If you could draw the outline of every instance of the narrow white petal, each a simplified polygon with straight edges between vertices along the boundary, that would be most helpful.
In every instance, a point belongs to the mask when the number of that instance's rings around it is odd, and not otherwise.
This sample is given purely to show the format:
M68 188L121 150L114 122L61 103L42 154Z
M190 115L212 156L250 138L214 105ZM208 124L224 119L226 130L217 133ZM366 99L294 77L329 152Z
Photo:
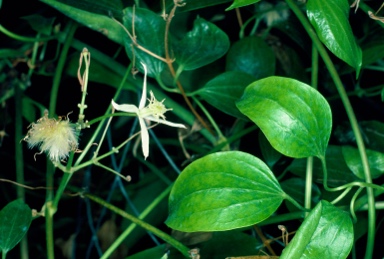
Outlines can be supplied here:
M120 105L116 103L112 100L112 105L116 110L121 111L127 112L130 113L135 113L137 114L139 110L137 107L137 106L129 104L124 104Z
M139 109L141 109L145 107L146 100L147 86L147 68L145 64L143 63L141 63L144 69L144 75L143 90L141 99L139 105Z
M182 124L170 122L166 120L162 119L158 119L152 116L148 116L144 118L147 119L151 121L167 125L172 127L185 128L186 128L186 126Z
M142 149L144 157L145 160L149 155L149 135L147 127L145 122L144 119L139 117L139 121L141 129L141 133Z

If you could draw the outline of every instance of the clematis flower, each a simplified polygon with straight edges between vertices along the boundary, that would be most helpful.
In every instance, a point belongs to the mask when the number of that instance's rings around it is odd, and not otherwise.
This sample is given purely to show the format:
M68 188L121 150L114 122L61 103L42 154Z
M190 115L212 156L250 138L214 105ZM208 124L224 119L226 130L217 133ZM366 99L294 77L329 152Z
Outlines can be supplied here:
M167 121L165 118L164 113L173 109L168 109L163 105L164 100L160 101L156 100L156 99L152 91L150 91L150 97L148 105L146 105L147 97L147 70L146 65L142 63L144 70L144 79L142 96L138 107L134 105L130 104L117 104L112 99L112 105L116 110L131 113L135 113L138 117L141 130L142 151L145 159L149 156L149 135L147 126L145 120L152 121L158 123L164 124L173 127L186 128L183 124L179 124Z

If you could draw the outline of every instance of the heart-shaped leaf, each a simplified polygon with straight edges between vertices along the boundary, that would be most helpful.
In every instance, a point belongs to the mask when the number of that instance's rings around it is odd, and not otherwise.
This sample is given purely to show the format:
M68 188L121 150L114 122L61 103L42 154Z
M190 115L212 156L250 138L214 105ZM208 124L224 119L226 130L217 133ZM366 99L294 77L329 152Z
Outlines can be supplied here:
M241 71L252 75L258 79L273 75L275 71L275 56L273 50L266 44L262 38L253 36L251 37L245 37L233 44L228 53L226 57L226 70L231 71Z
M174 47L175 59L179 66L178 70L192 70L209 64L223 56L228 51L230 44L229 39L225 32L212 23L202 18L197 18L194 22L193 30L187 33Z
M273 147L278 151L287 156L298 158L316 156L320 158L324 157L327 145L330 137L332 122L331 111L329 105L323 96L317 91L310 86L293 79L280 77L271 77L259 80L247 87L241 99L236 103L239 110L259 126Z
M348 20L348 16L350 8L349 5L348 0L330 0L326 1L322 0L308 0L306 5L307 9L307 15L310 22L314 28L319 38L332 53L354 68L358 77L362 64L362 52L356 41Z
M238 109L235 104L235 103L242 95L246 86L255 81L254 77L248 74L242 72L236 71L230 71L219 75L204 85L204 87L195 92L197 94L203 98L206 102L220 110L226 113L235 117L240 118L247 119Z
M349 215L326 201L322 200L317 205L306 218L287 247L284 249L280 259L303 258L327 258L332 259L341 258L346 258L351 250L353 243L353 226L352 221Z
M139 8L132 9L131 7L124 9L124 15L123 17L124 25L133 37L136 37L137 44L138 44L143 48L160 57L164 57L164 46L165 22L159 15L147 9ZM133 60L133 56L135 56L138 68L143 72L144 71L140 63L146 64L148 69L148 76L155 77L159 75L163 71L165 63L157 58L138 48L129 36L125 32L124 41L126 51L130 59ZM134 31L131 25L134 24ZM136 33L133 35L133 31Z
M286 196L272 172L261 160L249 154L238 151L230 151L226 152L220 152L208 155L195 161L185 168L176 181L171 192L169 200L169 216L165 224L174 229L188 232L201 231L217 231L233 229L252 225L264 220L277 210L283 200Z
M0 250L4 253L6 253L17 245L24 236L28 230L32 220L32 213L30 208L23 201L19 200L14 201L9 203L0 211Z
M344 158L349 168L355 175L361 179L365 179L364 171L360 155L358 149L350 146L343 146L342 151ZM371 175L373 179L377 178L383 175L384 171L384 155L383 153L371 150L366 150L367 155L370 168Z

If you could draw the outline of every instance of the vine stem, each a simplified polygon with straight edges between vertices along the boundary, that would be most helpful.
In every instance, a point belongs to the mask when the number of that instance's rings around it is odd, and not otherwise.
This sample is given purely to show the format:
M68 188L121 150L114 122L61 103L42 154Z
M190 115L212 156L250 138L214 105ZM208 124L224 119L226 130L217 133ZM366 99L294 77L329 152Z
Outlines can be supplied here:
M185 257L189 258L189 248L185 246L181 243L166 233L145 222L139 218L136 217L115 206L100 198L92 195L90 194L84 194L84 196L108 209L125 218L131 221L141 227L151 232L163 240L171 245L182 253ZM103 256L102 258L108 258Z
M338 91L351 124L356 140L363 166L366 183L371 184L372 180L366 151L361 132L360 131L355 114L346 92L339 76L325 48L318 38L316 33L308 20L297 5L293 0L286 0L288 5L300 21L318 50L333 80ZM375 235L376 216L375 213L375 200L373 190L371 187L367 187L368 205L368 224L367 243L365 257L367 259L372 258L373 254Z
M45 215L46 223L46 232L47 258L52 259L54 258L54 246L53 223L53 215L55 214L56 210L53 205L52 200L53 202L54 192L52 188L54 184L53 176L55 169L52 164L52 162L47 160L47 169L46 186L47 184L46 203ZM77 28L77 24L73 22L69 22L68 27L68 32L58 63L53 80L52 91L51 89L49 108L49 113L51 118L55 114L58 95L58 92L62 74L67 56L74 34Z
M165 36L164 35L165 56L166 62L170 71L170 72L175 79L176 79L176 83L188 107L205 129L206 129L213 135L214 133L210 127L209 127L205 121L197 112L190 101L185 92L183 87L180 82L176 77L176 73L174 68L172 64L173 62L174 61L170 58L169 49L169 43L168 38L170 26L172 19L175 14L176 10L178 6L176 3L170 12L166 21Z

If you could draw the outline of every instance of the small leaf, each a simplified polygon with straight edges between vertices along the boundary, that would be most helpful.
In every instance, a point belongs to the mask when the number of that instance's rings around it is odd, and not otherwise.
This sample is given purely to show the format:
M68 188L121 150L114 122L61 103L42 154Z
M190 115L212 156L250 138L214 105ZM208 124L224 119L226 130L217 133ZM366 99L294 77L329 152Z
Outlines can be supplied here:
M32 15L21 17L26 20L27 20L30 25L35 31L46 35L50 35L52 30L53 25L55 18L46 18L42 16L37 14L34 14Z
M349 168L355 175L361 179L365 179L365 176L363 167L358 149L350 146L342 146L342 152L345 160ZM383 175L384 171L384 155L383 153L371 150L366 150L367 155L370 169L371 175L373 179L377 178Z
M311 87L294 79L278 77L269 77L269 78L258 80L247 87L241 99L237 102L237 106L241 112L251 119L263 132L273 147L278 151L287 156L298 158L313 156L324 157L331 131L332 121L331 111L329 105L323 96L317 91Z
M204 85L204 87L195 92L197 94L203 98L206 102L220 110L234 117L246 119L246 118L238 109L235 104L235 103L242 95L246 86L255 81L254 77L248 74L242 72L234 71L230 71L219 75Z
M340 146L328 145L326 153L326 157L328 176L328 186L334 187L349 183L359 179L350 171L343 158L342 151ZM288 166L287 170L300 177L304 179L306 174L306 167L307 159L296 159ZM321 163L319 159L314 159L313 172L313 181L319 183L323 183L323 169Z
M28 230L32 220L32 213L30 208L23 201L19 200L14 201L9 203L0 211L0 249L4 253L6 253L17 245L24 236Z
M348 19L349 9L350 11L348 0L331 0L327 1L319 0L308 0L306 5L307 9L307 15L319 38L332 53L354 68L356 71L356 77L358 77L362 64L362 52L355 39L350 25Z
M263 162L254 156L238 151L230 151L228 152L220 152L208 155L195 161L185 168L176 181L172 189L169 200L169 216L165 224L174 229L188 232L201 231L221 231L253 225L264 220L277 210L283 200L286 196L273 174Z
M187 33L174 47L175 59L179 66L179 70L193 70L209 64L223 56L228 51L230 44L229 39L225 32L212 23L207 21L202 18L197 18L194 22L193 30Z
M43 2L58 10L67 16L80 23L96 31L100 32L106 36L110 39L120 44L123 44L123 35L125 35L124 29L108 16L107 10L111 10L104 8L103 11L106 14L100 14L91 12L85 7L90 7L87 4L84 8L85 10L73 7L73 6L62 3L58 1L50 0L40 0ZM95 1L92 2L95 3Z
M36 111L34 107L34 105L31 99L27 97L23 97L22 100L22 114L25 119L30 123L36 121Z
M124 25L131 34L132 36L136 36L137 43L142 47L163 58L164 56L164 45L165 21L158 15L148 9L138 8L134 9L130 7L125 9L124 10L124 18L123 16ZM124 42L127 54L132 61L134 54L136 59L136 64L141 71L144 71L140 63L146 64L148 69L148 76L155 77L161 74L164 68L164 62L137 48L133 43L130 37L128 37L127 33L124 33ZM132 24L134 20L134 27L135 35L132 34L133 32ZM135 53L131 53L133 49Z
M242 7L244 6L253 4L262 1L260 0L234 0L233 4L225 10L227 11L237 8Z
M266 162L267 165L271 168L275 165L278 160L282 157L281 153L277 152L271 145L266 138L262 131L259 131L258 138L259 143L263 157Z
M241 71L249 74L254 76L258 79L273 75L275 71L275 56L273 50L266 44L262 38L253 36L251 37L245 37L233 44L228 53L226 59L226 71Z
M323 199L311 212L304 221L287 247L283 251L280 259L303 258L326 258L331 259L342 258L346 258L351 250L353 243L353 228L352 221L348 213L342 211Z

